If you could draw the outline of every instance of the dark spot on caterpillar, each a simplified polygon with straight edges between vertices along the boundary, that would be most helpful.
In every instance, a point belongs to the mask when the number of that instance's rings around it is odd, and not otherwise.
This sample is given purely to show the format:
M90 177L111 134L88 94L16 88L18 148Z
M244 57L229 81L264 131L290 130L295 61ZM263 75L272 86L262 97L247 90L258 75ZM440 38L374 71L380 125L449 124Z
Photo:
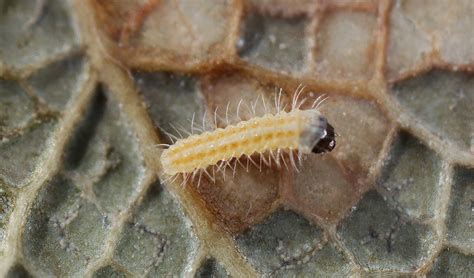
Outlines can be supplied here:
M320 139L314 147L313 146L312 152L317 154L320 153L324 153L332 151L335 148L336 144L335 138L335 134L333 126L326 122L325 128Z

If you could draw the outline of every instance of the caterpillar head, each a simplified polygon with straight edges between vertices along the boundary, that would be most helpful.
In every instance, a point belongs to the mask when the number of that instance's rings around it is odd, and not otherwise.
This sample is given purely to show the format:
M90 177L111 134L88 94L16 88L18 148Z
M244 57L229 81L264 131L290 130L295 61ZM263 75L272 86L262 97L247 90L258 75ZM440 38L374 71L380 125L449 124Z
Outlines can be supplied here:
M314 153L324 153L332 151L335 148L336 144L335 137L336 135L333 126L327 122L327 120L323 117L320 118L324 119L325 124L324 127L322 134L320 138L317 142L312 149L313 154Z
M302 125L303 127L300 139L300 147L304 152L309 153L326 153L331 151L335 148L336 144L335 138L336 134L333 126L329 124L327 120L317 109L307 110L301 111L302 115L303 123Z

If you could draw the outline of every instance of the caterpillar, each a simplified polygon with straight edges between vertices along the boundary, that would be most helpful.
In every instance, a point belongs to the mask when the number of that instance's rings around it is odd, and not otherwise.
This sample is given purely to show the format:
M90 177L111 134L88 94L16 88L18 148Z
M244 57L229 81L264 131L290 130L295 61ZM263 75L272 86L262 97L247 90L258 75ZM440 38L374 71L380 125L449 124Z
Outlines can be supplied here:
M291 165L298 171L296 160L301 161L303 155L311 153L324 153L332 151L336 145L334 128L320 112L318 108L327 98L318 97L313 103L310 109L302 110L302 105L306 102L306 98L299 100L300 95L304 89L300 84L294 95L290 111L286 112L286 105L282 107L281 97L282 89L275 97L275 104L276 112L272 113L268 110L264 98L262 97L265 114L259 117L255 116L255 107L258 101L258 97L251 106L253 117L247 120L241 120L239 114L242 101L237 105L237 116L240 120L237 124L229 124L228 115L229 104L226 110L227 127L217 128L212 131L205 131L205 123L203 119L203 127L200 134L194 134L194 114L191 123L191 132L184 130L190 136L186 138L180 138L168 133L174 144L159 144L166 148L160 156L164 174L171 179L182 175L184 184L197 178L199 186L203 174L215 182L215 172L223 172L225 178L225 168L232 168L234 175L238 163L248 171L250 164L262 169L262 163L270 167L273 163L278 167ZM217 107L214 113L214 119L217 127ZM258 163L253 159L257 154L260 158ZM240 161L246 157L246 165ZM285 153L289 158L289 164L286 160ZM180 134L179 129L173 128Z

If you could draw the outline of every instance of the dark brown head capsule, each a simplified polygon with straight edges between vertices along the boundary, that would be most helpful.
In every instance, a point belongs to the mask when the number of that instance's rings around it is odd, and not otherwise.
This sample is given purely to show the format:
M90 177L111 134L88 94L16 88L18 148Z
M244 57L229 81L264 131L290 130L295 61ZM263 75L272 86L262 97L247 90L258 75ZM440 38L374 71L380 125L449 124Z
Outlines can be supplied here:
M325 118L322 118L320 127L324 129L321 135L320 139L313 148L312 151L314 153L324 153L332 151L335 147L336 146L335 135L336 137L333 126L329 124Z

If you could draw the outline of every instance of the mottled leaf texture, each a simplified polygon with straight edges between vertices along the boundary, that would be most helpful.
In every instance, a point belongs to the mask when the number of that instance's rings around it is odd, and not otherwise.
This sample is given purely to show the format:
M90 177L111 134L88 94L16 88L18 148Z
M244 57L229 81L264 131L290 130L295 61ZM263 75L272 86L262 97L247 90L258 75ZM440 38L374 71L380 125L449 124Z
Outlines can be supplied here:
M474 277L474 1L468 0L295 0L0 0L0 277L446 277ZM331 153L304 155L295 170L286 154L287 165L265 165L269 155L229 160L229 166L186 182L165 176L161 161L162 146L183 137L276 112L275 97L288 109L297 89L301 88L302 109L308 109L316 99L326 99L318 108L335 128L337 145Z

